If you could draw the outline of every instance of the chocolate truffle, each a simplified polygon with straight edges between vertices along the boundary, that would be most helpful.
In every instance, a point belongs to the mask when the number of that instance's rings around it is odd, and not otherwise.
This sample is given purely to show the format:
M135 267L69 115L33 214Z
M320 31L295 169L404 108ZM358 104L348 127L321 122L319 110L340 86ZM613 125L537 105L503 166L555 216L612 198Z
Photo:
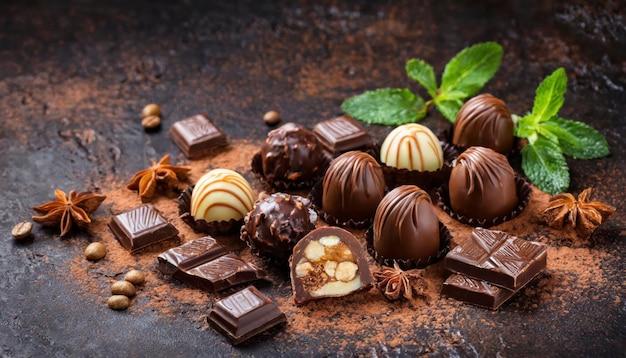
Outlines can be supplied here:
M207 173L199 179L194 188L191 197L190 214L197 219L203 219L208 222L238 220L242 219L246 213L252 209L254 202L254 197L252 189L249 183L238 173L234 171L226 169L214 169Z
M416 186L410 185L402 185L389 192L381 201L376 211L373 227L373 242L374 250L380 255L387 259L409 259L418 262L437 255L440 244L439 234L440 236L439 222L432 205L430 196L423 190Z
M457 115L454 127L452 143L458 145L466 147L475 146L481 146L490 148L498 152L503 153L509 152L513 148L514 130L514 124L510 113L505 103L501 100L489 94L481 94L471 99L464 104Z
M465 217L481 220L491 220L505 215L511 212L517 205L517 197L514 171L508 162L505 156L491 149L483 147L470 147L457 158L452 169L449 181L449 192L450 204L454 212Z
M310 232L294 247L292 256L290 260L291 279L295 302L299 305L312 300L328 297L340 297L369 288L374 280L368 265L366 254L360 243L353 234L343 229L335 227L321 227Z
M261 161L263 174L264 178L270 182L277 181L293 182L297 181L302 182L312 180L319 176L322 169L323 171L324 153L315 135L310 131L302 126L291 123L287 123L276 129L270 131L261 149Z
M281 193L275 193L256 202L253 209L245 216L244 224L241 230L241 239L247 242L255 253L279 259L287 259L296 243L309 232L314 229L317 216L310 206L310 201L300 196Z
M359 221L370 219L374 216L377 207L385 192L385 181L383 171L381 167L372 156L363 152L351 151L343 154L332 161L323 179L322 210L327 213L342 221L354 220Z
M388 167L403 168L416 171L435 171L443 167L444 161L442 146L439 140L430 129L425 126L418 124L412 123L399 126L390 132L381 146L380 155L381 162L385 163Z

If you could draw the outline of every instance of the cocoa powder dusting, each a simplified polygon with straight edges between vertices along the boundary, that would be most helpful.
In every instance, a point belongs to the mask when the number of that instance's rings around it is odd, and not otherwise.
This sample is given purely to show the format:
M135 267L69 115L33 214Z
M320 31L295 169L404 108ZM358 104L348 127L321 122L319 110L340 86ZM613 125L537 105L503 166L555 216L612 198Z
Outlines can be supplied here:
M573 230L558 231L548 228L541 218L541 213L546 207L550 196L533 187L530 202L519 217L492 228L526 239L549 244L547 268L496 312L492 312L440 296L439 292L447 273L441 261L426 268L422 273L428 284L423 294L410 300L389 301L375 288L340 298L315 301L300 307L296 306L290 294L290 283L286 267L277 268L275 263L254 256L237 236L217 237L220 242L238 253L245 259L265 269L277 291L289 293L271 297L289 319L285 329L276 333L285 344L297 344L307 336L323 335L331 345L340 349L360 351L383 344L390 349L402 345L420 345L411 336L416 326L439 332L453 327L458 315L478 313L482 317L512 311L533 311L551 303L565 307L567 303L576 300L579 293L592 287L599 288L598 294L611 294L603 273L602 260L609 254L593 247L592 242L579 240ZM81 251L67 263L70 272L63 280L78 284L79 294L93 297L93 305L105 305L110 293L110 286L114 281L123 279L126 272L136 268L146 273L145 283L139 286L128 310L133 315L143 315L147 310L172 319L186 319L192 324L208 328L206 317L213 302L234 290L216 294L177 281L160 273L157 269L157 257L161 252L204 235L195 232L179 218L176 193L157 193L151 201L156 209L180 231L178 238L152 246L134 255L123 249L107 226L111 215L142 205L138 193L126 189L127 178L109 178L101 193L107 196L102 208L92 215L93 221L89 228L94 241L101 241L107 248L108 254L97 262L86 261ZM265 189L250 171L250 160L259 147L258 143L234 139L228 148L205 159L186 162L181 156L172 159L173 164L191 166L192 170L187 183L191 185L210 169L221 168L236 170L250 181L257 194ZM438 217L448 228L452 236L452 247L468 238L473 228L459 223L436 207ZM355 332L370 331L359 342L351 339ZM488 326L492 324L488 319L480 318L476 324ZM371 270L376 271L380 267L368 256ZM364 231L353 231L364 245ZM459 338L450 333L446 339L453 341ZM258 284L262 290L268 284ZM621 304L619 296L614 304ZM88 242L80 242L86 247Z

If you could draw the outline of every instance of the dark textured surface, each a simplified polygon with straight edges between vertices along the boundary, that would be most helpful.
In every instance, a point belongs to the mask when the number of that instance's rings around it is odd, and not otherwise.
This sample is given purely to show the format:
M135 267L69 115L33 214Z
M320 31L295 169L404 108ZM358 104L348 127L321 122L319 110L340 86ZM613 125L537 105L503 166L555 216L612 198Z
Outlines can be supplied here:
M456 326L415 327L415 340L392 349L383 342L364 351L342 346L340 354L383 356L430 354L436 356L622 356L626 348L625 264L626 206L625 186L626 38L625 12L622 2L546 1L534 7L523 1L429 1L369 2L299 1L263 2L236 0L225 2L185 1L181 3L77 0L64 2L3 1L0 6L0 188L0 356L193 356L251 354L258 356L336 354L341 349L330 344L338 333L328 332L328 338L302 335L286 344L279 338L235 350L204 326L187 319L164 318L151 311L129 316L95 304L91 298L72 294L72 286L58 283L68 270L58 263L70 256L80 255L76 239L59 240L54 231L36 227L33 240L18 244L9 236L12 225L33 215L30 207L49 200L54 188L106 188L112 181L123 182L152 158L179 151L163 130L147 136L138 124L137 114L146 103L160 103L163 113L163 128L169 128L173 122L204 110L232 138L264 138L269 128L260 120L267 109L279 110L284 121L294 121L312 128L317 121L339 114L342 100L363 90L381 87L417 87L406 79L404 62L417 56L433 64L438 75L449 58L465 46L492 39L504 46L503 66L484 90L504 99L513 113L522 114L531 109L534 90L540 80L561 65L568 71L569 89L561 116L590 123L607 137L613 156L601 160L571 161L571 192L595 186L595 198L618 207L614 218L592 236L591 249L611 253L602 263L605 285L591 288L569 303L544 305L532 311L518 310L511 306L496 314L481 309L456 311ZM447 128L437 112L424 122L432 128ZM391 128L366 126L379 141ZM376 327L392 333L395 327Z

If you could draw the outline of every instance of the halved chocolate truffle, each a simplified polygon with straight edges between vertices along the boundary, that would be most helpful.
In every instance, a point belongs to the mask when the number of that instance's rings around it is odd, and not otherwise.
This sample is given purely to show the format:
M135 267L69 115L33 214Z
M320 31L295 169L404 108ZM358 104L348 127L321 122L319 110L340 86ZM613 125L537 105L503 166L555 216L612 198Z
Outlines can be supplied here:
M291 278L295 302L299 305L315 299L343 296L369 288L374 280L368 265L365 251L359 242L353 234L343 229L335 227L322 227L312 231L307 235L294 247L292 256L290 260Z
M456 159L449 181L449 191L450 205L455 213L471 218L481 220L490 220L509 214L516 206L518 201L517 196L514 171L508 162L505 156L489 148L481 147L470 147Z
M314 224L317 219L317 215L310 207L310 201L300 196L281 193L275 193L256 202L253 209L245 216L243 226L241 230L241 239L245 241L255 253L283 260L289 257L293 248L298 241L315 228Z
M373 218L377 207L385 192L385 180L382 168L370 154L357 151L351 151L343 154L332 161L323 179L322 210L341 221L355 220L360 221Z
M373 227L373 247L377 254L387 259L408 259L417 262L436 256L440 246L440 234L439 221L433 208L430 196L423 190L416 186L410 185L402 185L389 192L381 201L376 211Z
M315 178L320 176L325 162L325 156L321 146L316 137L312 132L302 126L291 123L287 123L277 129L270 131L261 149L261 155L262 175L268 182L272 183L276 181L291 182L297 182L314 181Z
M390 132L383 142L380 152L380 161L388 166L401 169L402 168L421 172L426 171L435 171L441 168L444 164L444 159L442 147L440 141L428 127L414 123L399 126Z
M452 143L463 147L478 146L487 147L501 153L507 153L513 148L514 132L514 124L510 113L505 103L501 100L489 94L481 94L471 99L464 104L457 115L454 127Z

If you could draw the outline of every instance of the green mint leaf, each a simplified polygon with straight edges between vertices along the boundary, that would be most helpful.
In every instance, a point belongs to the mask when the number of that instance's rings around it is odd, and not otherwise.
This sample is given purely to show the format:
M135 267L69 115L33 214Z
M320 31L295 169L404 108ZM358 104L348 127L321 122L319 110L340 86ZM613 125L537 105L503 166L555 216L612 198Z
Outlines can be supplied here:
M446 100L440 100L438 96L435 100L435 104L440 113L452 123L454 123L457 115L460 109L463 105L463 103L460 99Z
M546 139L556 144L559 144L559 139L556 134L551 131L555 129L553 127L552 129L550 125L544 125L544 123L541 123L537 125L536 130L537 128L537 133L542 136Z
M548 120L557 114L564 102L564 96L567 90L567 77L564 68L559 68L543 80L537 88L533 106L532 113L537 119L538 122Z
M553 131L560 139L559 144L561 151L565 154L575 159L593 159L603 157L610 154L608 144L604 136L599 132L585 123L556 117L554 117L547 123L556 125L560 129L553 129Z
M533 115L526 115L526 116L519 118L519 116L515 126L514 135L517 137L524 138L528 138L537 132L536 125Z
M465 92L461 91L452 91L450 92L443 92L439 93L436 97L438 101L461 100L465 99L466 98L470 96Z
M461 91L466 93L470 96L478 92L484 85L497 71L500 65L503 53L502 47L498 44L494 42L486 42L477 44L467 48L458 53L446 66L442 75L441 92Z
M408 89L397 89L390 88L386 89L379 89L372 91L367 91L359 95L350 98L343 102L341 106L344 112L357 119L370 124L397 125L415 122L423 118L426 114L424 100L419 96L417 96Z
M553 195L567 191L570 182L569 171L565 159L561 153L558 145L540 137L532 143L527 144L521 151L522 157L522 168L527 177L540 189L549 194Z
M435 75L433 67L424 61L419 59L410 59L406 64L406 71L408 76L412 79L420 83L427 91L432 98L436 97L437 85Z

